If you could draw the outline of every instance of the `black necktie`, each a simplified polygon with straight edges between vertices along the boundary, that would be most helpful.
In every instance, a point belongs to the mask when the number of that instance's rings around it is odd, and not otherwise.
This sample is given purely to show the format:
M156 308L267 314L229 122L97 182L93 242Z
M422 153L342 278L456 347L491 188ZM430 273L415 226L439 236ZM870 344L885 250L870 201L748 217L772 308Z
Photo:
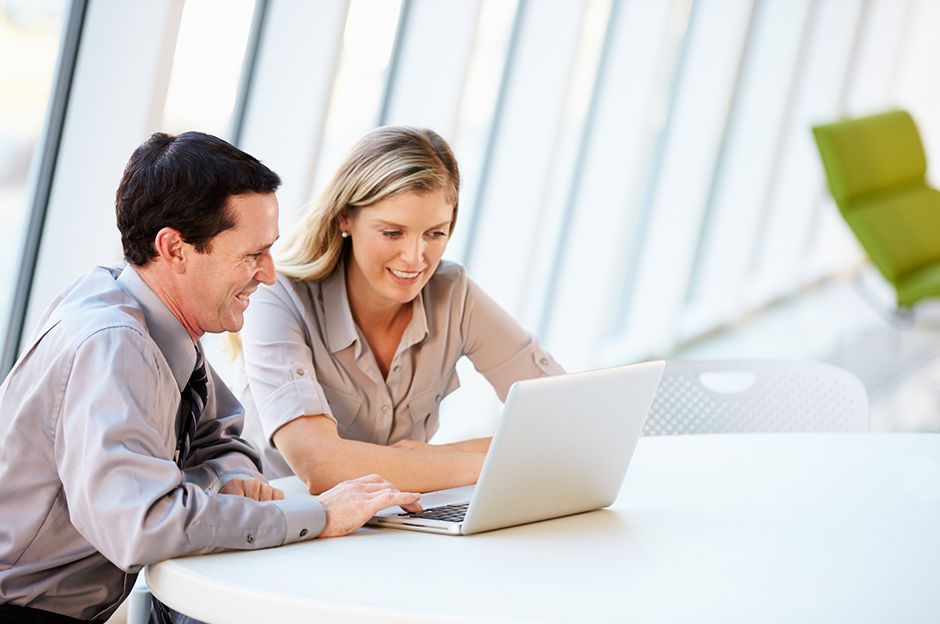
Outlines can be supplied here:
M205 407L207 399L207 376L202 352L197 345L196 350L197 356L195 368L187 384L182 391L181 403L182 417L181 429L178 437L176 462L181 470L190 451L192 439L195 434L198 421Z

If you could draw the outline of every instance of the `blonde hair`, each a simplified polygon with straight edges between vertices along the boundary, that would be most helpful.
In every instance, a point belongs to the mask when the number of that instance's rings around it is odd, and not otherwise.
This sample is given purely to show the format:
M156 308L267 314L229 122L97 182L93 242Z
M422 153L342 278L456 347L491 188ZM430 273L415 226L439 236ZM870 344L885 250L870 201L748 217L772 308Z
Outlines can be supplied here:
M447 142L433 130L398 126L384 126L369 132L355 144L320 196L307 204L299 220L276 246L275 263L278 272L289 277L309 281L324 279L334 271L349 243L342 237L339 222L340 215L368 206L399 193L443 191L454 206L450 229L451 233L456 222L460 179L456 158ZM242 352L240 339L237 333L228 333L227 343L231 358L236 359Z
M450 228L452 233L456 220L459 190L459 171L453 152L445 140L432 130L398 126L384 126L369 132L355 144L321 195L306 207L300 219L278 246L275 258L278 272L302 281L324 279L334 271L348 243L342 238L339 223L340 215L368 206L399 193L443 191L452 203L454 210Z

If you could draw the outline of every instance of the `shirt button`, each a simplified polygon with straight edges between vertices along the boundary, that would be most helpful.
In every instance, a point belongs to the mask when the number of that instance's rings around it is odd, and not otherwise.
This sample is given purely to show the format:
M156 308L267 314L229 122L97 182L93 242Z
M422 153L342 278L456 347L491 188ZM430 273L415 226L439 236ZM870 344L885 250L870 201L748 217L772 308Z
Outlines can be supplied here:
M299 534L299 537L305 537L308 533L308 529L305 528L301 530Z
M539 361L540 364L544 366L546 366L549 364L549 360L546 358L541 358Z
M442 398L440 394L439 394L435 396L435 401L439 403L440 402Z
M248 534L246 538L247 543L249 544L253 544L255 538L254 537L252 534Z
M394 371L392 372L398 372L400 368L400 365L395 365L392 370Z
M305 370L301 368L297 368L299 369L296 369L296 373L298 376L302 376L305 374Z
M382 411L384 414L388 414L390 411L390 407L387 405L386 405L382 407Z

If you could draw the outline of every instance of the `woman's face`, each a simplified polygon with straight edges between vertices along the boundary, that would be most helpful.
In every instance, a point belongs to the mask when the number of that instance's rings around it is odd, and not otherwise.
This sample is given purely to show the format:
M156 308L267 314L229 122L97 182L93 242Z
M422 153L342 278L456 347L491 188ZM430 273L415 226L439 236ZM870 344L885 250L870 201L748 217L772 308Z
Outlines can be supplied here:
M351 299L382 309L411 302L434 273L446 248L454 212L453 206L442 190L422 193L409 192L398 194L340 217L340 228L349 233L351 241L351 260L347 269L347 282Z

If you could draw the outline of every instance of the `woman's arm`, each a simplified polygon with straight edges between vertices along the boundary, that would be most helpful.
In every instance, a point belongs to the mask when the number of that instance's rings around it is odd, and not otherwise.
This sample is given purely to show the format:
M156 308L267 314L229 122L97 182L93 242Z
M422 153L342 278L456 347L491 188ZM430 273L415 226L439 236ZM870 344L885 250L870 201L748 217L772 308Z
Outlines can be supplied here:
M484 375L496 392L501 401L505 402L510 388L517 381L566 373L545 350L540 347L536 338L525 330L475 283L468 278L464 312L461 322L461 332L464 342L464 354L469 357L477 371Z
M388 447L357 441L341 439L333 420L323 414L293 419L275 432L273 441L296 475L303 480L312 494L318 494L343 481L374 473L379 474L402 491L425 492L473 484L477 480L486 453L481 444L458 443L454 448Z
M419 449L424 449L438 451L457 451L479 453L487 454L490 444L492 438L486 437L436 445L413 440L402 440L390 446L394 448Z

